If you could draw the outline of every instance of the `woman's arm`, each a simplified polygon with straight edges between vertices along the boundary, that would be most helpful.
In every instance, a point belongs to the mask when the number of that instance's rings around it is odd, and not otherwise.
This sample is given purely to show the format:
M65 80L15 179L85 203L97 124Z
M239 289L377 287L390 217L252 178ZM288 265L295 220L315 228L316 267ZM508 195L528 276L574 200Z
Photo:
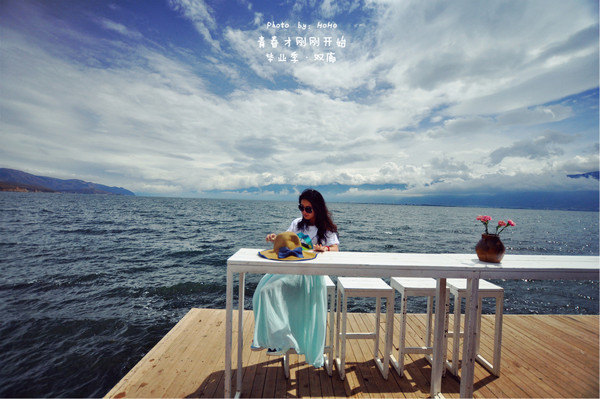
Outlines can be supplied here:
M322 245L318 244L314 246L314 250L321 252L334 251L339 251L339 240L337 234L333 232L327 231L326 236L325 243L329 245Z
M339 246L336 244L328 246L323 245L315 244L313 249L316 251L321 252L335 251L339 251Z

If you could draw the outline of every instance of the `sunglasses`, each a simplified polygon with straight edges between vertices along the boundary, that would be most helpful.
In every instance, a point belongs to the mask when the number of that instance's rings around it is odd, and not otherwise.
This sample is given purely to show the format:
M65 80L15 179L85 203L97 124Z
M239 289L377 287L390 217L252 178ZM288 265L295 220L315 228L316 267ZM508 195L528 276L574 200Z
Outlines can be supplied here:
M308 206L304 207L301 203L300 205L299 203L298 208L301 212L311 213L313 212L313 208L310 206Z

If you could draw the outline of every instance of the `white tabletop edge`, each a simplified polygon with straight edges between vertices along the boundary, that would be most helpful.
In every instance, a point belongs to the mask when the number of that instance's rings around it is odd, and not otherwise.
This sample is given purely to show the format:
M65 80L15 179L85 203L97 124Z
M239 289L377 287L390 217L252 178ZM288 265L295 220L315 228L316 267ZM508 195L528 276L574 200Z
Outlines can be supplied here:
M598 280L600 272L600 256L561 255L506 255L500 264L480 262L475 254L454 254L450 253L436 254L412 253L354 252L347 251L319 253L317 258L307 261L278 261L265 259L257 255L260 249L242 248L227 260L228 270L235 272L293 274L323 274L353 276L388 276L440 277L445 278L457 277L462 278L476 277L481 278L525 278L548 279L587 279Z

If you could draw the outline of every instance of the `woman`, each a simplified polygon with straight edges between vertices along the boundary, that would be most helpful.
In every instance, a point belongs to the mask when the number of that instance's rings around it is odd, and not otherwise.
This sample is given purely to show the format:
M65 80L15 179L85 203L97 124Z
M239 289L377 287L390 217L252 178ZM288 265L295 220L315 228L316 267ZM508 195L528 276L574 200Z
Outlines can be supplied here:
M339 242L337 236L337 227L333 222L322 195L318 191L311 189L305 189L299 197L299 209L303 216L294 220L291 224L287 231L291 231L298 234L302 240L308 236L309 240L308 244L309 248L319 252L330 251L339 251ZM266 240L272 242L277 235L273 233L266 236ZM311 248L310 243L316 243Z
M307 363L320 368L324 362L323 354L326 330L326 311L327 305L326 290L323 276L267 274L261 279L253 296L253 305L255 320L255 329L252 347L256 349L269 348L269 353L282 354L293 348L299 354L305 355ZM298 234L304 245L318 252L339 251L339 241L337 235L337 227L333 222L322 195L317 190L305 189L299 197L299 207L303 217L294 220L288 230ZM266 241L273 241L277 234L268 234Z

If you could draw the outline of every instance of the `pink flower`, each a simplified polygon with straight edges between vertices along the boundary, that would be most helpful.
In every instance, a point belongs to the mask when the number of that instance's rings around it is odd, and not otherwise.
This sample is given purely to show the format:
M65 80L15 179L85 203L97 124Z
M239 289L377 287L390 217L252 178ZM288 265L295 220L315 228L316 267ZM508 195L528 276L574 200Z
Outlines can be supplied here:
M498 235L505 229L510 226L515 226L515 224L512 220L508 219L506 222L502 220L498 221L494 235ZM483 223L485 227L485 234L490 234L488 230L488 223L493 219L489 216L485 215L480 215L476 217L477 218L475 219Z
M489 234L488 231L488 223L493 219L489 216L485 215L481 215L477 216L476 220L481 221L485 226L485 234Z

